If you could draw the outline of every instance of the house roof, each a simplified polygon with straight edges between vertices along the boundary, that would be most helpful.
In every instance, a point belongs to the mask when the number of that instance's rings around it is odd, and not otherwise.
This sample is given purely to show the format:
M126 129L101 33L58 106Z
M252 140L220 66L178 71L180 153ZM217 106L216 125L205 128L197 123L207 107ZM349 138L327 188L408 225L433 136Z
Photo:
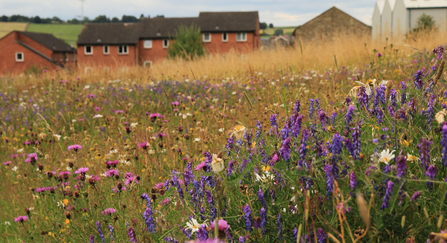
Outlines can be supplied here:
M142 20L139 29L139 38L168 38L175 37L178 29L182 25L186 26L197 25L198 27L198 18L147 18Z
M22 31L18 32L26 36L42 45L51 50L57 52L71 52L75 50L74 48L73 48L62 40L57 38L51 34L44 33L30 32L20 32Z
M202 32L218 32L225 31L229 32L252 31L256 31L258 27L258 19L259 19L257 11L252 11L248 12L200 12L199 17L200 26Z
M406 7L407 8L447 8L447 1L443 0L429 0L431 1L423 0L403 0L404 4Z
M382 14L385 4L385 0L378 0L377 3L376 3L380 14Z
M93 23L89 24L86 24L78 38L77 44L89 44L93 45L98 44L98 45L109 44L136 44L138 41L138 37L139 25L136 23Z
M390 8L393 12L394 8L395 5L396 1L396 0L387 0L387 5L388 3Z

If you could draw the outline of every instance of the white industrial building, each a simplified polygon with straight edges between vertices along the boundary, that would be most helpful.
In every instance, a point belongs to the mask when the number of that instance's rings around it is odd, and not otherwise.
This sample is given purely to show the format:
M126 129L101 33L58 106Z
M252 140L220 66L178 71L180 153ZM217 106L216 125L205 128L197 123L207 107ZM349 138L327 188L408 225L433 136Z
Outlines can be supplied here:
M396 37L407 33L417 27L417 19L423 14L432 16L437 28L443 31L447 31L447 0L377 0L372 18L372 32L373 38L377 38Z

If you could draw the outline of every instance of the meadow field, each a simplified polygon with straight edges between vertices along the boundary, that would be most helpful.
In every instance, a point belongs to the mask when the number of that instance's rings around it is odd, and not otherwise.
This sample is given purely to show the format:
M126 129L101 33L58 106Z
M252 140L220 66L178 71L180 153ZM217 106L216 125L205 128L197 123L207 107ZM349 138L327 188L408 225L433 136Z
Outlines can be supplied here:
M78 38L78 36L81 32L83 27L83 25L79 24L39 24L31 23L28 28L27 31L33 32L46 33L53 34L54 36L63 40L70 45L73 44L75 45Z
M0 22L0 38L4 37L6 35L12 31L18 30L19 31L26 31L27 28L29 24L27 23L14 23Z
M31 75L4 76L0 78L0 157L1 161L0 234L4 242L304 242L439 242L447 240L445 219L447 187L443 188L447 179L447 86L443 46L444 34L432 33L401 40L372 42L362 37L341 37L334 41L325 40L297 45L293 48L257 51L246 56L234 53L191 60L171 60L154 64L152 68L131 67L127 71L95 72L85 73L81 70L51 70Z

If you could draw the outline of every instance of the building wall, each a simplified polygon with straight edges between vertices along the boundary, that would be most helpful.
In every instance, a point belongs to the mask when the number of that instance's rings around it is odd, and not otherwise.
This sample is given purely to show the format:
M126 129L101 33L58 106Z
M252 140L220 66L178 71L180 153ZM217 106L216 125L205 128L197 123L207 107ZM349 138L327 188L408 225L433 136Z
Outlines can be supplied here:
M39 52L50 58L52 57L52 55L53 51L40 44L28 37L20 33L18 33L18 40L29 46Z
M393 12L393 37L402 36L408 31L408 12L404 4L403 0L397 0L394 7Z
M103 49L105 45L92 45L93 52L90 56L85 54L85 45L78 45L77 52L77 63L80 68L91 67L100 67L102 68L107 67L112 68L124 66L133 66L137 64L138 56L138 51L136 45L128 45L128 54L118 54L118 45L109 45L109 54L104 54Z
M142 39L138 41L139 51L139 64L142 65L144 64L144 61L152 61L153 63L164 59L167 57L168 53L169 46L173 44L175 40L169 40L169 43L168 48L164 48L163 45L163 39L152 39L152 47L150 48L144 48L144 41L147 39Z
M339 34L352 34L359 35L363 34L366 35L371 36L371 27L364 24L358 21L350 16L335 8L332 8L321 15L313 19L295 30L295 40L300 39L304 41L309 41L314 38L319 38L323 37L328 38L333 38Z
M202 42L203 46L207 51L207 52L211 54L220 53L224 54L229 52L229 51L233 50L239 53L247 53L251 52L255 49L258 44L256 40L255 32L246 32L246 37L247 35L246 41L237 41L237 36L236 38L237 33L230 33L232 32L228 33L227 32L228 40L225 42L222 41L222 37L223 33L211 33L211 42ZM202 41L203 39L203 33L202 35Z
M27 69L33 66L33 65L41 69L45 68L48 69L54 69L57 67L52 63L38 55L26 48L16 42L16 38L18 38L18 32L13 32L0 40L0 74L6 74L10 73L12 74L23 73ZM23 52L24 62L16 62L15 57L15 52Z
M388 0L386 0L385 3L384 8L382 12L382 20L381 24L382 24L381 28L382 32L382 38L387 38L391 37L392 27L393 29L392 22L392 9Z
M381 34L381 16L379 7L377 3L376 3L373 14L372 19L372 36L375 40L376 39L380 38Z
M440 9L412 9L407 11L409 11L411 28L412 29L416 28L418 18L423 14L429 15L432 16L435 22L436 26L439 30L446 31L447 29L447 24L446 26L447 20L447 8L442 8L444 9L438 8Z

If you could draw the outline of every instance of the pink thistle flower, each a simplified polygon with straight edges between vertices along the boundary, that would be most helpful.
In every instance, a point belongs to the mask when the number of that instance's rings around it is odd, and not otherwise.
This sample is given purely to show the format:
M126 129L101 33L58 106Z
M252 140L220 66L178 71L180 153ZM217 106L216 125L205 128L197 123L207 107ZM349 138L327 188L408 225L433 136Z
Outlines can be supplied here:
M75 170L75 174L84 174L90 169L87 167L83 167L79 168L76 172Z
M75 144L73 145L68 146L68 150L71 151L69 150L74 150L76 153L79 149L80 151L83 147L81 145Z
M105 176L108 177L119 176L119 171L115 169L112 169L108 170L106 173L105 171Z
M22 222L23 224L23 222L28 220L28 216L20 216L14 219L15 222Z
M3 163L5 166L11 164L11 161L8 161Z
M116 209L112 208L109 208L105 209L102 213L102 215L109 215L109 216L116 212Z

